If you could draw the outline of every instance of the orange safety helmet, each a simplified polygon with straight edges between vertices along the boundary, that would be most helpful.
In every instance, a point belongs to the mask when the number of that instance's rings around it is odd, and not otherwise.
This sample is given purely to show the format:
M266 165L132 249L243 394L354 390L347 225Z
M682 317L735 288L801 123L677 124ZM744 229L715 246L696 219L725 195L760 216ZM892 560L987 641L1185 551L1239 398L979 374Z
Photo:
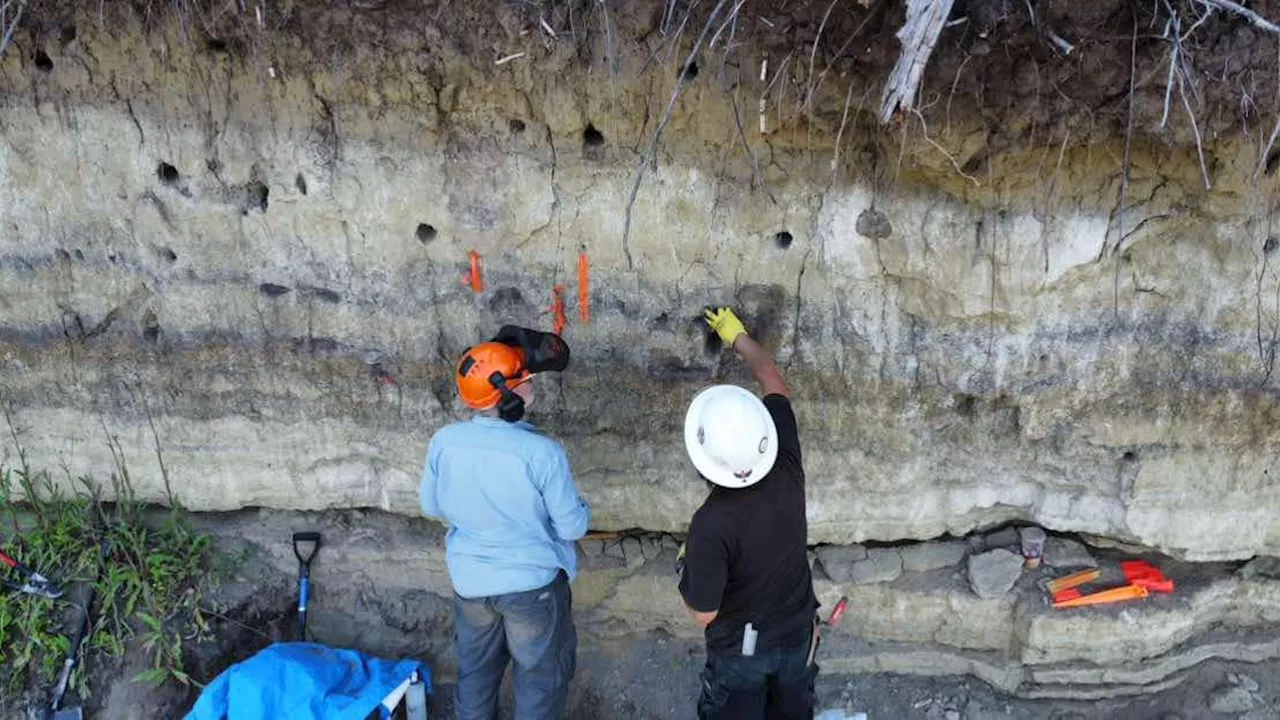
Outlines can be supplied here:
M468 407L478 410L488 410L498 405L502 397L502 391L491 379L494 373L499 373L509 389L528 381L533 376L525 366L525 357L521 349L498 342L485 342L471 348L464 353L457 366L457 382L460 398Z

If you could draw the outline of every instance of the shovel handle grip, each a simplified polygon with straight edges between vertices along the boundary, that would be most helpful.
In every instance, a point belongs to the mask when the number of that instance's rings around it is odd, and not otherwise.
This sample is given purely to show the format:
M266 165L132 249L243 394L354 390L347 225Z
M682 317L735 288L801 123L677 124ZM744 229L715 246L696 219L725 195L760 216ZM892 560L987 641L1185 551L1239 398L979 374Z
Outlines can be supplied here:
M305 571L315 554L321 546L321 534L317 532L297 532L292 535L293 548L295 555ZM299 546L307 543L311 543L312 547L309 553L304 556Z

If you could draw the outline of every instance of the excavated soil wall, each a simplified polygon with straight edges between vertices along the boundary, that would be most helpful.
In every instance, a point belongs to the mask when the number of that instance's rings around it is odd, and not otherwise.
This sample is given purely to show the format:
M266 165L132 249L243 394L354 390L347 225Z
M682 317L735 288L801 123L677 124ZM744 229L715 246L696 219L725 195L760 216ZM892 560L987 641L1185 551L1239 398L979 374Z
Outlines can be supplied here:
M1206 563L1280 553L1280 396L1274 371L1280 328L1280 244L1271 233L1276 191L1274 36L1220 10L1185 35L1186 90L1168 95L1169 17L1111 2L1076 8L1041 2L1036 26L1018 3L959 2L930 62L916 109L877 125L878 92L897 56L898 3L702 3L369 3L259 6L40 4L0 60L0 387L11 431L7 464L18 446L59 481L107 475L124 460L139 498L201 510L367 508L417 515L416 485L426 444L434 429L465 414L452 396L452 359L505 322L552 328L554 288L562 284L572 368L541 384L532 419L565 443L596 529L680 534L705 491L680 450L680 419L692 394L712 382L748 382L739 364L707 337L697 318L707 303L733 303L778 359L793 387L805 453L812 544L897 542L963 534L1015 521ZM1105 662L1053 640L1072 634L1001 600L935 607L934 638L911 636L912 621L862 636L959 648L935 665L977 673L1008 689L1085 679L1071 662ZM1252 628L1275 615L1272 586L1242 583L1226 569L1170 621L1187 629L1135 654L1193 663L1176 645L1215 626ZM622 619L662 605L609 606L604 599L668 596L667 579L633 569L591 572L647 591L603 591L594 611ZM912 584L864 591L867 606L899 607ZM464 284L472 251L481 259L483 290ZM589 262L588 308L580 301L579 258ZM1046 39L1046 27L1073 45L1067 56ZM1114 680L1143 688L1169 673ZM927 591L946 598L949 574ZM851 669L875 655L850 651ZM953 625L967 640L938 639Z

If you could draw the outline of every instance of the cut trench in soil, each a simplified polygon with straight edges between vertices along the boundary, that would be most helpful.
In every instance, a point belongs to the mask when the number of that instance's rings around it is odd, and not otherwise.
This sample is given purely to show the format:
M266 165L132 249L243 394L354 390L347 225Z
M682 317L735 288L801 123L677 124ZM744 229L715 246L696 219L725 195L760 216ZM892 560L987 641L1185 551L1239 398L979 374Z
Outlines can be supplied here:
M919 543L871 548L823 546L815 549L815 585L827 612L838 595L850 597L850 609L839 629L825 637L820 657L819 706L870 711L870 717L970 718L1093 717L1209 717L1210 696L1230 685L1225 672L1256 678L1263 687L1248 694L1255 717L1267 717L1280 690L1280 638L1268 621L1280 606L1276 568L1263 559L1245 566L1179 563L1168 558L1152 559L1179 582L1175 594L1123 606L1065 612L1048 609L1036 581L1062 571L1023 572L1008 593L986 599L975 596L954 548L933 554L932 570L904 569L872 579L851 568L891 550L911 568L928 567ZM309 624L311 640L389 658L414 657L429 662L438 688L432 701L440 714L449 717L453 676L449 588L439 524L373 511L302 513L259 510L192 516L192 524L212 536L218 553L244 559L234 574L206 597L223 610L211 622L216 641L187 648L187 671L201 683L272 642L295 639L296 564L289 541L293 531L319 530L325 543L312 565L313 589ZM616 538L580 543L580 573L574 584L575 620L580 635L578 670L571 692L570 717L688 717L703 659L700 639L680 608L672 564L679 537L630 531ZM198 694L171 685L156 689L129 681L147 661L135 648L120 665L89 667L93 695L85 704L95 718L181 717ZM994 532L964 540L964 554L990 551L985 544L1007 542L1009 533ZM1106 568L1126 554L1093 548L1085 551ZM503 701L510 708L509 682Z

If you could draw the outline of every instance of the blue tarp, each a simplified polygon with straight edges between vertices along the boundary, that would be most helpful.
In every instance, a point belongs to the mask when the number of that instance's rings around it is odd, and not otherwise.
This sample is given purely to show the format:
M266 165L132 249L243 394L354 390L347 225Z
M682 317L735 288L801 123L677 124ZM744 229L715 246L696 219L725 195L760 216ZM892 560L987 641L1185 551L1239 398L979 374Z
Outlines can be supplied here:
M225 670L205 688L186 720L365 720L387 696L416 671L431 693L430 671L425 664L414 660L388 661L370 657L355 651L331 648L320 644L295 642L273 644L252 657Z

